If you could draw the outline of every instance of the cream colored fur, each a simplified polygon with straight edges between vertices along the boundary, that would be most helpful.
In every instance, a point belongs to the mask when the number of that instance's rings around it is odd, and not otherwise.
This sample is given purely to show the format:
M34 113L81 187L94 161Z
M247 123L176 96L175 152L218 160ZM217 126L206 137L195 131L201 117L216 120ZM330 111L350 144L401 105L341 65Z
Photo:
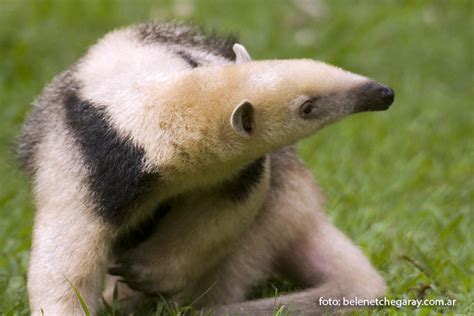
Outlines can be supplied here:
M237 64L197 48L142 44L131 29L122 29L107 35L75 65L74 74L80 85L79 96L95 106L105 107L113 128L145 149L146 172L160 172L160 186L133 212L127 227L111 227L93 212L92 194L83 183L87 167L62 123L58 121L41 145L37 160L39 165L34 184L37 209L28 282L31 312L38 316L42 308L46 315L76 315L81 313L80 305L66 278L78 289L92 312L96 315L106 267L118 258L130 266L131 282L147 291L168 293L170 299L183 304L211 289L197 304L201 306L229 304L243 300L250 286L282 267L291 278L298 279L314 289L278 299L281 303L304 313L316 308L314 301L318 295L378 297L384 293L384 283L359 250L340 232L331 225L322 211L321 196L309 173L292 154L272 155L267 161L264 176L245 201L234 202L219 193L219 185L234 176L243 167L266 154L304 138L326 125L354 112L353 105L344 98L334 103L329 116L319 120L305 121L297 116L298 106L309 97L323 95L338 95L370 80L321 62L306 60L250 61L244 47L236 46ZM118 234L151 214L153 206L170 198L174 210L165 217L149 240L126 253L111 258L111 245ZM229 122L233 111L245 99L254 106L253 129L249 137L240 136ZM247 311L251 314L268 313L274 308L274 301L265 300L216 308L217 313ZM203 66L192 70L175 52L177 48L193 55ZM135 296L135 292L124 288L120 297ZM276 167L268 165L272 159L277 162Z
M155 233L147 240L135 248L117 258L129 265L128 279L142 286L144 291L166 295L174 301L183 304L199 296L202 283L201 279L208 274L214 274L223 260L241 242L241 238L249 229L267 197L270 178L268 160L265 166L266 171L261 181L253 190L247 200L240 203L233 202L213 188L204 190L197 190L177 198L176 202L171 202L172 212L161 221L156 228Z
M171 216L148 241L124 255L134 273L130 275L132 282L155 293L174 293L167 298L179 304L194 302L194 307L204 307L213 314L250 315L271 315L281 306L299 315L315 315L332 310L318 306L319 297L338 299L355 297L368 299L380 297L385 293L384 281L370 264L361 251L342 233L331 224L324 213L322 195L311 174L290 149L272 154L275 173L272 185L267 193L265 187L261 193L267 197L249 228L234 230L233 243L227 243L228 230L216 223L219 217L209 221L207 216L201 217L202 212L190 212ZM304 291L279 297L242 303L251 288L276 272L309 289ZM143 298L139 292L131 291L125 284L119 284L119 295L125 310L133 311ZM223 219L228 218L230 209L212 207L208 211L213 217L220 213ZM114 284L112 281L104 297L110 301ZM204 238L223 238L212 241ZM214 305L219 307L208 308Z
M81 161L74 144L61 136L61 132L65 133L63 126L57 125L58 134L51 134L44 141L38 155L37 159L42 162L34 183L35 191L36 212L31 255L28 276L28 290L30 301L30 307L32 315L41 315L41 310L47 315L78 315L82 313L82 309L76 296L68 280L78 288L92 311L97 310L102 283L107 265L108 244L111 240L110 235L102 224L91 211L88 195L78 180L84 177L85 172L81 168ZM71 165L78 166L71 171Z
M246 235L240 247L227 262L227 267L220 272L226 279L221 283L225 290L216 289L213 300L218 304L222 304L221 292L228 293L227 303L242 301L247 289L258 280L262 280L262 274L278 273L287 277L308 288L304 291L278 297L222 306L212 310L217 314L270 315L282 306L296 315L317 315L331 311L318 306L319 297L339 299L343 297L375 298L383 296L385 292L384 281L374 269L360 250L341 232L330 223L323 211L322 196L307 168L292 155L287 155L283 171L277 180L284 181L281 188L275 188L269 195L265 204L252 228Z
M292 112L303 97L346 91L368 79L320 62L309 60L288 60L260 61L225 65L221 59L215 58L211 65L190 70L179 56L172 53L169 47L139 44L131 31L124 29L109 34L82 59L78 66L77 77L84 84L81 90L81 96L98 104L106 105L115 127L125 135L130 135L135 142L146 147L147 160L165 167L175 177L182 173L184 182L189 182L189 170L196 170L196 165L207 167L205 161L213 165L216 157L230 164L226 169L242 164L243 159L250 160L280 146L292 143L310 134L329 122L311 123L299 121ZM256 119L259 123L256 127L255 136L243 144L228 124L231 113L243 100L249 100L257 107ZM175 153L180 150L200 159L196 164L181 160ZM351 113L352 108L334 108L334 119L341 118ZM241 158L243 145L250 156ZM248 148L257 148L259 152L249 152ZM150 171L158 166L150 165ZM237 155L239 161L232 161Z

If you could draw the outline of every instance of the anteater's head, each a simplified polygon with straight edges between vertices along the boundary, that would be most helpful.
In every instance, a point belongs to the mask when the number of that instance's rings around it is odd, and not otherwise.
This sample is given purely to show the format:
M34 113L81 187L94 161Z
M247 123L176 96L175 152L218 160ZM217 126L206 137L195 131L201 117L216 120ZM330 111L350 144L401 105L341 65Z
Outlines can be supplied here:
M233 144L238 151L257 156L279 147L296 142L314 133L324 126L351 114L367 111L379 111L388 109L394 100L394 93L392 89L370 79L318 61L310 60L285 60L251 61L243 47L237 44L234 48L238 59L235 64L216 67L208 67L195 70L180 83L179 94L180 105L187 109L195 109L204 120L200 125L212 130L211 136L221 135L224 142Z
M86 55L77 66L77 77L80 84L79 98L87 100L105 114L119 135L130 139L144 150L147 169L152 170L170 170L188 175L192 170L204 175L210 172L221 174L223 170L231 170L282 146L294 143L314 133L325 125L356 112L386 110L392 103L395 95L391 89L372 80L315 60L280 60L252 61L244 47L238 44L234 45L235 63L214 57L214 62L194 68L189 67L180 55L170 51L166 45L148 45L137 41L134 33L126 29L114 32L107 36ZM190 49L189 54L203 55Z

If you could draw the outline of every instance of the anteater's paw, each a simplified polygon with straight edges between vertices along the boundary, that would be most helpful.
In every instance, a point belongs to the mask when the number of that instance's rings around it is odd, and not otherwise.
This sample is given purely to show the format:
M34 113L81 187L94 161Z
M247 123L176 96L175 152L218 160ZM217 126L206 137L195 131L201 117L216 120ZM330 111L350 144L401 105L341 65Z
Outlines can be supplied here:
M114 265L109 267L108 273L112 275L121 277L118 282L122 282L128 285L131 289L142 292L146 294L155 296L161 294L158 288L158 285L160 282L147 267L138 264L134 264L124 261L119 261Z

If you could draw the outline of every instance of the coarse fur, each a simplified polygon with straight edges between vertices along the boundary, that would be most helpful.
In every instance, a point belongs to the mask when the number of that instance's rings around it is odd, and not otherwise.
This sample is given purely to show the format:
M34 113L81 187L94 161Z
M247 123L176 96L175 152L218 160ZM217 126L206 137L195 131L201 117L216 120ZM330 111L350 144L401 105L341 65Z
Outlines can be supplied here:
M100 307L99 300L107 271L124 279L127 285L119 284L119 294L123 307L132 310L146 295L161 295L178 304L194 302L196 306L218 313L269 314L280 304L299 314L317 314L325 309L317 304L319 297L334 298L348 297L371 298L382 296L385 290L384 282L359 249L329 222L323 210L322 196L309 171L296 156L291 145L328 124L353 113L386 109L393 102L393 91L369 79L320 62L309 60L252 61L244 47L233 38L219 38L183 24L164 24L150 23L112 31L91 48L84 57L55 79L35 102L19 139L18 152L20 161L32 178L36 210L31 257L28 275L31 314L81 314L80 304L67 280L78 289L94 315ZM278 298L244 302L250 288L276 271L294 280L307 290ZM110 301L115 277L108 275L105 295Z

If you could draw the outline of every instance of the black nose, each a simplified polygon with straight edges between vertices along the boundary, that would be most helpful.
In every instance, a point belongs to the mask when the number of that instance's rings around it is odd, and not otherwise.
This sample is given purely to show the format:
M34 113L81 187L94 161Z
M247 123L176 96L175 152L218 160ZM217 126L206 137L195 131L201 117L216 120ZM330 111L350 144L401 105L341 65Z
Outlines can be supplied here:
M356 88L357 92L355 96L356 100L355 112L370 111L380 111L388 109L394 100L394 91L388 87L375 82L371 81Z
M383 104L387 105L385 106L389 106L393 103L394 99L394 92L391 88L383 86L380 89L380 96Z

